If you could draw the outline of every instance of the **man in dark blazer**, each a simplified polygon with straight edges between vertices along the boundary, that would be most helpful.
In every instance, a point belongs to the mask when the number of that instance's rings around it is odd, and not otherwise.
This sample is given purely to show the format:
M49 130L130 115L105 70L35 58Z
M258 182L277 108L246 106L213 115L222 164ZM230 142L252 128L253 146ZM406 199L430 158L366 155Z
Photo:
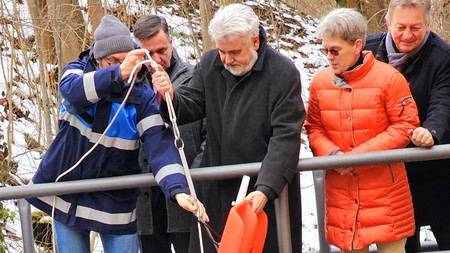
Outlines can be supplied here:
M141 188L141 193L137 203L137 221L140 249L142 253L151 253L155 252L164 253L171 253L171 243L177 253L187 252L189 243L190 233L190 225L193 216L170 201L166 200L161 190L157 187ZM146 15L139 18L134 27L134 35L140 47L148 50L153 60L162 66L170 78L172 84L176 87L185 85L190 81L192 74L193 66L189 64L182 62L172 44L172 37L169 33L168 25L164 17L156 15ZM206 129L202 120L199 120L179 127L181 137L184 143L184 149L188 164L191 168L195 167L199 167L201 158L203 152L206 133ZM144 156L140 154L140 165L144 172L150 172L149 168Z
M413 146L429 146L450 143L450 46L436 34L430 31L431 9L431 0L391 0L386 17L388 32L373 34L367 36L366 49L373 51L377 59L386 62L395 67L402 73L410 84L411 91L418 108L421 126L410 133ZM419 235L421 226L430 225L441 251L450 249L450 186L450 159L439 160L406 163L406 167L412 195L415 213L416 229L415 236L409 238L406 247L407 252L416 252L420 250L420 244Z

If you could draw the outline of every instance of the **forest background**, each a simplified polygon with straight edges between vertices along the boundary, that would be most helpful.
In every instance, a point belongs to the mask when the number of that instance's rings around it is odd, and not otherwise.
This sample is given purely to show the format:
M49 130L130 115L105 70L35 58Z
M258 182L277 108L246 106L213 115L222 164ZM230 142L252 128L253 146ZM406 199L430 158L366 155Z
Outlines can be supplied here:
M166 6L175 6L170 9L171 15L179 16L183 26L172 25L172 34L180 47L189 48L181 53L185 60L195 64L204 52L215 47L207 33L207 26L214 13L220 6L234 2L244 2L233 0L177 0L171 1L157 0L137 1L113 0L0 0L0 92L0 122L0 186L5 187L28 184L30 177L55 136L57 129L59 98L57 89L62 68L77 57L80 52L90 47L93 41L93 32L105 14L113 14L125 23L132 32L135 21L142 15L169 11ZM301 64L303 91L307 93L310 77L319 69L327 65L325 58L300 50L307 42L319 48L320 42L311 34L319 18L335 7L349 7L357 9L367 18L370 32L386 31L384 16L389 0L272 0L270 1L243 1L251 3L270 34L269 43L295 60L296 55L308 60ZM15 200L0 202L0 252L14 252L21 249L20 236L9 225L17 220L15 209L10 206L15 204ZM432 0L432 8L433 16L431 29L450 43L450 0ZM21 131L23 125L32 126L33 130ZM292 13L286 14L285 7ZM296 37L305 39L299 41Z

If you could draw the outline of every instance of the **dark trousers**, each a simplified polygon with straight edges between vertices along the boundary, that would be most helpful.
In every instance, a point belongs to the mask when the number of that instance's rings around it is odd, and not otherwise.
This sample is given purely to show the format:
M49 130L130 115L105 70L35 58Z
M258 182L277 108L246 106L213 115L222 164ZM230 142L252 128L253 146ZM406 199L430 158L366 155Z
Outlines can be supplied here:
M141 253L172 253L171 246L173 245L176 253L187 253L190 239L190 232L176 232L168 233L168 223L166 203L166 198L159 188L152 189L151 202L152 220L153 230L152 234L143 234L139 235L139 245Z
M450 221L449 217L450 209L450 188L448 184L450 177L444 174L439 176L425 175L426 176L410 174L408 176L414 206L416 227L415 235L408 238L406 245L406 252L421 252L420 241L420 227L429 224L436 240L440 250L450 250Z
M432 224L434 225L430 225L432 231L434 236L435 236L439 249L440 250L450 250L450 226L447 224ZM415 234L407 239L406 248L406 252L410 253L417 252L421 252L420 239L420 227L416 227L416 229Z
M190 233L166 233L164 234L156 233L152 235L139 235L139 241L141 253L172 253L171 248L171 244L173 244L176 253L187 253L188 249L187 245L189 244Z

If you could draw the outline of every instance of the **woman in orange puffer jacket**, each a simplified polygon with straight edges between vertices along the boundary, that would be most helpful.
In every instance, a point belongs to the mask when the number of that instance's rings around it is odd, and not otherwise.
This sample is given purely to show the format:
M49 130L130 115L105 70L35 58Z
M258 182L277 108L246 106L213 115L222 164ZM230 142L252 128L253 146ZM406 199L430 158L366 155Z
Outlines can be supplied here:
M408 130L417 128L419 124L417 108L410 92L408 84L402 74L389 65L376 60L371 52L363 50L367 28L366 21L360 13L351 9L337 9L327 14L317 29L331 66L322 70L315 75L311 83L306 125L310 146L315 156L351 154L407 147L409 142ZM376 243L379 252L404 252L405 239L414 233L414 214L407 176L403 163L390 163L392 164L373 165L327 170L325 181L325 211L326 236L329 243L338 247L344 252L368 252L369 245Z

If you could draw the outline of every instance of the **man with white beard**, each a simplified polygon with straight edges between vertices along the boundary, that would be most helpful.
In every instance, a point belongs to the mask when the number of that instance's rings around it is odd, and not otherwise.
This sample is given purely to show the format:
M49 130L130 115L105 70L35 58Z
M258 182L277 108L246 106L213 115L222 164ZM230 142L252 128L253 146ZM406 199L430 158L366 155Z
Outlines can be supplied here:
M196 66L190 83L185 86L179 86L174 89L166 72L156 72L152 77L152 83L160 93L170 92L179 125L206 118L207 132L207 140L201 167L259 162L263 162L258 175L250 181L251 192L245 198L253 201L252 209L257 214L264 209L268 217L269 223L264 252L278 252L278 244L273 200L277 198L285 186L289 181L289 195L292 243L292 252L301 252L301 228L300 187L299 178L295 171L298 161L300 145L300 131L306 115L301 97L301 87L300 74L293 63L268 45L265 32L259 24L259 19L250 7L242 4L231 4L220 8L211 21L208 30L216 45L216 49L206 52ZM197 184L197 190L207 209L211 220L210 225L215 231L222 232L232 202L237 195L241 179L222 180L201 182ZM190 252L200 252L195 224L191 233ZM204 238L205 252L216 252L209 239ZM161 113L164 119L169 122L166 102L161 102Z

